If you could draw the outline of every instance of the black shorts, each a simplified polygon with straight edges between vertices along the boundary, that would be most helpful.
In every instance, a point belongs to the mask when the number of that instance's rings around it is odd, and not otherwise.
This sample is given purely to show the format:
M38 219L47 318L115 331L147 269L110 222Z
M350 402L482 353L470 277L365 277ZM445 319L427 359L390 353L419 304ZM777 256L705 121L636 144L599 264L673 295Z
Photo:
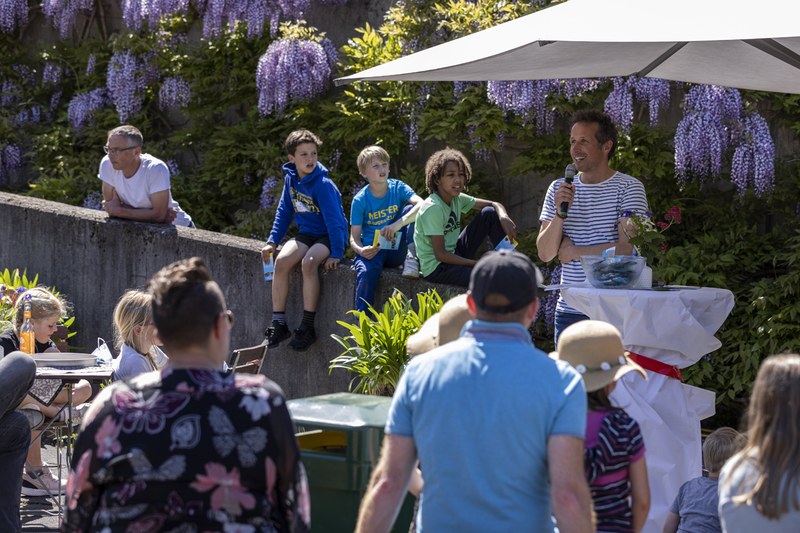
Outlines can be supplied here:
M296 241L305 245L310 248L315 244L321 244L327 247L329 251L331 250L330 239L328 235L318 236L314 236L307 234L300 233L295 236Z

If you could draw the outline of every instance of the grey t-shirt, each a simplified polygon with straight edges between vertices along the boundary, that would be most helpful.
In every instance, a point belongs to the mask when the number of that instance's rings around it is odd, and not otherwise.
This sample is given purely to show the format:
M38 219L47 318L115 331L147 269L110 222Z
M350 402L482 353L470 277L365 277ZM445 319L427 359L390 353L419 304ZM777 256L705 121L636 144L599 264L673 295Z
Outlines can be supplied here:
M733 497L751 489L757 470L752 461L746 461L733 468L739 456L737 455L727 462L720 476L719 495L719 514L723 530L727 533L749 533L758 532L781 533L796 533L800 531L800 510L791 507L789 512L780 516L778 520L770 520L757 511L753 506L742 504L737 504L732 501ZM798 499L800 494L796 494L794 500Z
M669 511L680 516L680 521L678 529L678 533L722 533L718 512L718 480L705 477L697 477L683 484Z

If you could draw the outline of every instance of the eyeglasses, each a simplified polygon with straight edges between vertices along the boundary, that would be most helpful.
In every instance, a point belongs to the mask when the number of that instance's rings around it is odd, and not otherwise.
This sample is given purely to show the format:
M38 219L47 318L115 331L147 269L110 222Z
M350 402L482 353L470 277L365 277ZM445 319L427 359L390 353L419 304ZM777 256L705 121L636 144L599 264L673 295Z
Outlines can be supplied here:
M108 154L113 154L115 155L139 147L135 145L123 148L111 148L107 145L104 145L103 148L105 153Z

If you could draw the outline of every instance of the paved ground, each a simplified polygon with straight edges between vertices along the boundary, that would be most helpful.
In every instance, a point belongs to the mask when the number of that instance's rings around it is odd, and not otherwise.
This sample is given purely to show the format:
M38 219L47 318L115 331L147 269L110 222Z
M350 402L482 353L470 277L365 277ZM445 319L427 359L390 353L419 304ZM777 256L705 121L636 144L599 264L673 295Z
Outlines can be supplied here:
M59 520L58 509L51 499L44 497L30 497L22 496L20 503L20 513L23 531L33 533L58 532ZM50 464L56 464L56 448L52 445L43 447L43 457L46 462ZM66 477L66 467L61 475Z

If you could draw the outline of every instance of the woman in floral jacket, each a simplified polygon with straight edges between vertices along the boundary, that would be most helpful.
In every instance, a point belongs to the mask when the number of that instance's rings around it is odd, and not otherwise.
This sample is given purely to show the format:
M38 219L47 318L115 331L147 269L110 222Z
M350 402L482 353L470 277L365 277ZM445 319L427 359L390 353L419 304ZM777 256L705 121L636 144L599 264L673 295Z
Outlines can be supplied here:
M153 320L170 359L167 368L106 387L88 411L75 447L67 490L67 506L62 532L174 531L187 532L224 531L250 532L307 531L310 524L310 506L307 483L294 434L294 429L280 387L260 375L225 374L219 370L229 351L230 332L233 319L222 294L202 260L195 258L170 264L154 276L147 287L153 296Z

